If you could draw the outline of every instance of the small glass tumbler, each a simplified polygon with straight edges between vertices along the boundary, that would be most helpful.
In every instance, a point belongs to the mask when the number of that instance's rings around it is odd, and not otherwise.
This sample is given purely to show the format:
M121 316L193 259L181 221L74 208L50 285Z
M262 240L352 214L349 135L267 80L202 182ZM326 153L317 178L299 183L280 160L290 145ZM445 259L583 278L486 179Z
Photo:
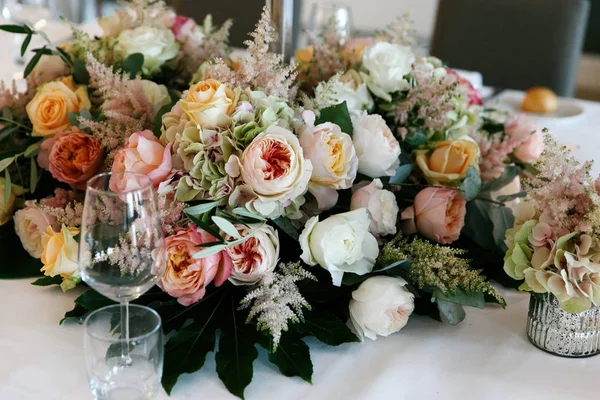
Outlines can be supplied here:
M87 370L93 399L98 400L149 400L154 399L160 388L163 364L163 339L161 318L155 311L147 307L131 304L129 308L130 335L128 341L121 333L121 308L119 303L96 310L87 317L84 324L84 345ZM131 363L125 364L121 363L123 341L127 341Z

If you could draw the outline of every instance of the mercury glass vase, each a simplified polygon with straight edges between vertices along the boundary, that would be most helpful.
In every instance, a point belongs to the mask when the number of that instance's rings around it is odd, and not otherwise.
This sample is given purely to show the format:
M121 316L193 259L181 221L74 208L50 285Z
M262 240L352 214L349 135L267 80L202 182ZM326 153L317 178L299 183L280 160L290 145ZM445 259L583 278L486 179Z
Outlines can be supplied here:
M556 355L575 358L592 356L600 353L600 307L594 306L585 312L573 314L565 311L561 308L558 301L554 295L550 293L539 294L533 292L530 299L527 327L528 337L532 344L545 351Z

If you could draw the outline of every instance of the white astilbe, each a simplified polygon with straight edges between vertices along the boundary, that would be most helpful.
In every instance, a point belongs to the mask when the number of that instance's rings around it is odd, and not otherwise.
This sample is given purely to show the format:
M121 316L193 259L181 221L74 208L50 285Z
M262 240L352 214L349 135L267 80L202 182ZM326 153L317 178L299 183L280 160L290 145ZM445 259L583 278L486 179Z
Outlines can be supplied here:
M394 22L390 24L383 30L377 32L376 36L378 40L401 45L411 47L415 44L415 36L416 31L414 28L414 22L412 18L412 13L409 11L397 18Z
M281 263L276 271L266 275L262 279L240 302L240 309L251 308L246 322L248 323L256 317L258 330L269 331L273 341L273 351L276 351L283 331L287 331L289 322L297 323L303 320L303 308L310 310L310 305L300 293L296 283L306 279L317 280L314 276L300 266L299 263Z

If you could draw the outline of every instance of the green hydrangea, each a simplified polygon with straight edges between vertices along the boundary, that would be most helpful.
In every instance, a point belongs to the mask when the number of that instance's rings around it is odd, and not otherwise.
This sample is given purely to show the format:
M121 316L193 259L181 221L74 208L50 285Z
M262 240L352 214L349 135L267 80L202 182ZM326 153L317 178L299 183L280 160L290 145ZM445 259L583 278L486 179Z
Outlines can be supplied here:
M529 245L528 238L534 228L538 222L537 220L531 220L526 222L516 231L513 230L511 233L513 237L508 240L512 243L504 258L504 270L510 277L516 280L521 280L525 279L524 271L531 266L531 261L533 253Z

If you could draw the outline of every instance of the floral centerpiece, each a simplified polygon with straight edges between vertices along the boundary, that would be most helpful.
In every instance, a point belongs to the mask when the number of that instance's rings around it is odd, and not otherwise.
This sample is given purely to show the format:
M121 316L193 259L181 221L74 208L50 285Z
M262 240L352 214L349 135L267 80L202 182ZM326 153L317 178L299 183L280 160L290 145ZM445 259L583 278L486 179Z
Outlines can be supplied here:
M488 116L480 106L481 96L473 87L434 57L416 59L408 45L410 29L403 23L394 25L374 39L354 39L344 44L333 35L298 54L299 65L285 65L281 57L267 50L276 35L265 12L247 44L248 57L230 60L226 41L229 23L214 31L209 17L201 27L189 19L173 14L162 2L128 1L117 15L101 22L105 35L93 39L75 28L75 41L60 47L49 45L36 50L25 71L28 86L25 92L4 88L0 96L1 121L0 142L2 254L5 259L1 278L45 274L33 284L43 286L58 284L66 291L80 284L77 257L83 191L88 178L103 170L145 173L152 180L158 196L167 252L167 269L157 287L136 301L154 308L161 316L167 333L163 385L170 393L180 375L201 369L208 352L216 351L217 372L229 391L241 398L251 380L257 345L268 349L269 359L285 375L311 380L313 368L304 338L311 336L331 346L394 333L402 329L413 312L457 324L465 318L464 306L484 307L486 301L504 305L504 301L476 266L494 266L492 253L502 258L505 251L504 233L514 222L505 202L523 197L519 187L502 193L539 155L537 137L542 134L527 121ZM111 301L91 290L84 292L64 319L78 319ZM24 35L23 53L35 31L27 26L4 25L0 29ZM114 183L121 190L128 190L127 179Z

